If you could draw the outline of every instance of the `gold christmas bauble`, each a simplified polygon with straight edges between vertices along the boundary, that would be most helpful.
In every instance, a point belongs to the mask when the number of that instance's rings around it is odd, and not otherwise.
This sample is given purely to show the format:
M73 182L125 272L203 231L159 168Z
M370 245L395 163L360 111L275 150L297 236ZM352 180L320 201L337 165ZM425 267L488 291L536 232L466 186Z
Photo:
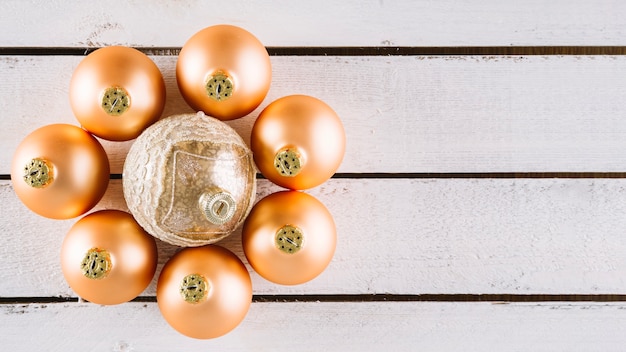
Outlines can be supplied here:
M128 207L140 225L151 234L169 243L181 246L198 246L213 243L227 236L241 224L253 205L256 189L256 170L251 152L239 135L230 126L199 111L195 114L177 115L163 119L146 129L137 139L130 149L123 168L123 190Z
M303 190L318 186L330 178L339 167L344 156L346 140L345 133L341 120L332 108L322 101L313 97L302 95L292 95L278 99L267 106L258 117L252 129L250 145L253 152L256 165L264 176L277 185L294 190Z
M232 120L246 115L253 111L264 99L269 89L271 81L271 64L267 50L259 40L251 33L239 27L230 25L216 25L205 28L193 35L183 46L178 57L176 68L176 76L179 89L186 102L193 108L221 120Z
M23 203L32 211L42 216L54 219L67 219L79 216L87 212L99 202L108 187L110 173L108 157L98 140L86 131L76 126L65 124L52 124L37 129L23 139L14 154L11 169L11 179L15 192Z
M185 248L172 257L164 266L159 276L156 295L159 308L166 321L179 332L187 336L199 339L207 339L219 337L234 329L246 316L252 301L252 286L250 276L246 268L236 255L224 248L213 245L191 248Z
M63 241L61 252L61 260L63 275L73 290L81 297L96 304L111 305L123 303L131 300L138 296L150 283L156 270L157 260L157 248L154 238L147 233L140 227L129 213L117 210L102 210L87 215L74 224Z
M147 127L159 119L164 108L165 102L165 84L160 70L150 58L138 50L122 46L111 46L99 49L85 57L76 68L72 76L69 89L70 103L74 114L84 128L95 135L108 140L119 141L134 139Z
M257 203L244 223L242 237L244 253L250 264L259 275L272 282L285 285L292 285L301 284L311 280L320 274L328 265L332 259L336 245L336 227L331 214L321 202L314 197L305 193L297 191L282 191L270 195L264 198Z

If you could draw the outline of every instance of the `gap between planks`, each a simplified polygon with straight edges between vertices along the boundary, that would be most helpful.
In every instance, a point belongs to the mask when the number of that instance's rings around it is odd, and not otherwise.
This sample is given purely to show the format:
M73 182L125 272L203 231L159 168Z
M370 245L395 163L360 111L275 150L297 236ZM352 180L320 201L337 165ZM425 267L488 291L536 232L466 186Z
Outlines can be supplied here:
M468 47L266 47L269 55L274 56L534 56L563 55L626 55L626 46L472 46ZM74 48L70 47L0 47L0 56L82 56L86 55L102 47ZM177 56L181 49L180 47L134 47L147 55L158 56Z
M626 172L521 172L463 173L458 173L336 173L330 178L335 179L544 179L558 178L563 179L585 179L589 178L600 179L619 179L626 178ZM115 173L110 175L110 180L117 180L122 179L122 174ZM0 180L10 180L11 176L7 174L0 174ZM266 179L262 174L256 174L257 179Z
M508 294L419 294L415 295L407 294L333 294L321 295L254 295L252 301L256 303L275 302L360 302L480 302L505 303L530 303L553 302L626 302L626 294ZM75 297L0 297L0 304L45 304L74 302L85 301ZM153 303L157 301L156 296L139 296L130 302L148 302Z

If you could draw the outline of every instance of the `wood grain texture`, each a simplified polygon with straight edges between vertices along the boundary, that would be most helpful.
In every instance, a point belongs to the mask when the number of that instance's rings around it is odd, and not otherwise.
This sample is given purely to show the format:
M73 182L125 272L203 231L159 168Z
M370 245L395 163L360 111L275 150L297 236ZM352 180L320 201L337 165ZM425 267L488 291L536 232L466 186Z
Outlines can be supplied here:
M337 111L343 122L347 133L347 151L339 172L361 173L370 172L620 172L626 171L626 153L622 153L626 139L626 120L621 116L626 107L623 97L626 93L626 56L419 57L273 57L273 83L269 94L261 106L249 116L229 123L248 141L253 121L263 107L279 97L291 94L308 94L324 100ZM12 153L22 139L36 127L53 123L76 123L69 106L68 89L70 76L82 57L33 57L9 56L0 58L0 94L11 98L0 100L3 117L0 139L0 174L8 174ZM179 94L175 81L175 56L153 56L165 76L168 96L164 116L191 111ZM120 173L130 142L105 142L113 173Z
M98 306L84 303L13 305L0 305L0 324L3 328L2 344L4 349L12 351L142 351L205 350L246 351L382 351L392 348L397 351L431 350L436 351L556 351L622 351L626 338L623 332L626 327L626 305L621 303L604 304L594 303L563 303L521 304L399 302L341 303L310 303L254 303L242 324L226 336L212 340L197 340L184 337L171 329L160 315L156 303L129 303L117 306Z
M158 351L187 350L270 351L376 351L387 350L486 351L622 351L626 343L626 303L618 302L626 292L626 152L626 100L626 2L620 0L542 1L456 0L344 1L182 1L112 0L107 2L4 0L0 18L0 177L6 177L18 141L37 127L53 123L77 124L69 108L68 87L73 70L89 49L115 44L146 48L165 76L168 94L164 116L191 111L179 94L175 79L176 52L194 32L212 24L231 23L248 29L280 56L272 56L274 76L271 91L261 107L244 119L228 122L248 141L254 119L269 102L288 94L311 94L329 103L343 119L349 143L340 172L356 178L336 178L308 192L326 204L338 225L338 243L334 260L321 276L303 286L278 286L251 272L255 294L265 297L254 303L244 323L224 338L204 342L185 338L167 326L154 302L156 276L142 295L146 300L109 307L80 302L46 303L75 296L61 275L59 252L64 235L76 220L52 221L31 213L18 200L9 181L0 179L0 269L0 349L14 351ZM120 179L114 180L97 209L126 209ZM130 143L104 142L114 173L120 173ZM419 178L410 175L433 173L437 175L514 175L533 173L544 178ZM545 176L563 173L612 173L615 179L552 179ZM497 300L549 297L543 303L462 302L464 298ZM245 260L238 231L220 243ZM179 248L160 242L158 271ZM258 180L258 199L281 189L265 180ZM432 302L402 301L415 295ZM397 173L400 178L376 179L386 173ZM581 302L600 297L614 302ZM379 301L360 302L373 294ZM546 302L555 298L580 302ZM338 56L323 56L324 47ZM458 302L434 302L442 297Z
M282 286L271 284L252 272L254 294L507 294L615 294L626 292L626 255L625 219L626 179L487 179L357 180L332 180L310 192L324 203L334 216L338 231L338 242L334 259L324 273L309 283L298 286ZM4 205L0 218L0 231L5 243L0 249L0 297L22 297L69 296L73 294L61 275L58 255L63 237L75 220L57 221L37 217L20 204L7 180L0 183L0 203ZM108 192L98 208L125 209L120 180L112 180ZM239 231L219 243L244 259ZM159 270L177 248L159 242ZM259 180L259 198L280 189L265 180ZM155 295L154 282L142 295Z
M179 1L115 0L104 2L63 1L57 0L47 2L12 0L4 2L0 18L0 46L40 46L89 47L116 44L136 46L181 46L195 32L211 24L228 23L242 26L255 34L265 45L274 46L436 46L585 45L626 45L626 24L623 20L626 6L621 0L581 1L556 0L547 2L536 0L505 2L496 0L386 1L381 0L307 1L274 1L270 6L264 1Z

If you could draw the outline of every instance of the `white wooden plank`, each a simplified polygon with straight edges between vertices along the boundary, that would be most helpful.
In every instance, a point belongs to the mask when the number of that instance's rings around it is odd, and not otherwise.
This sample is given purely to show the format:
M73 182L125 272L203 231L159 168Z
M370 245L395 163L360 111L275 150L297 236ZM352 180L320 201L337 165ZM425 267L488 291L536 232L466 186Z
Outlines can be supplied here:
M310 192L325 204L334 216L338 230L338 242L334 259L323 274L309 283L298 286L278 286L252 273L255 294L452 294L459 293L482 294L612 294L626 291L626 237L623 232L626 227L626 179L494 179L354 180L332 180ZM18 202L9 183L5 180L0 185L0 203L4 205L0 218L0 230L4 243L0 250L0 297L74 295L62 277L58 257L62 239L74 220L62 221L49 220L34 215ZM120 180L113 180L100 208L125 209ZM240 242L240 231L219 243L244 259ZM160 242L160 267L177 249ZM259 198L279 189L263 179L259 184ZM155 295L154 282L142 295Z
M276 98L291 94L310 94L329 103L343 120L347 136L347 150L340 172L464 172L623 171L626 164L626 121L624 117L626 88L626 56L554 57L273 57L274 77L270 93L260 108L247 117L230 123L248 141L251 127L260 110ZM10 97L0 100L0 110L3 114L0 136L0 173L8 173L11 157L20 140L37 126L61 122L76 124L67 100L70 76L81 57L0 57L0 95ZM168 94L165 115L191 111L180 96L175 83L175 57L155 56L155 60L164 73ZM119 173L130 142L106 142L113 173Z
M626 342L626 303L536 303L520 304L392 302L358 303L254 303L244 321L227 335L213 340L197 340L185 337L172 330L160 315L156 303L130 303L110 307L79 303L53 304L0 305L0 326L3 332L1 339L3 348L12 351L164 351L181 350L272 351L380 351L384 350L405 351L425 350L442 351L593 351L622 351Z
M119 44L138 46L181 46L196 31L212 24L229 23L245 27L259 37L267 46L470 46L549 45L624 45L626 29L623 17L626 12L626 5L620 0L547 1L530 0L516 1L480 0L362 1L358 0L330 1L249 1L196 1L190 2L110 0L106 2L94 2L55 0L43 3L32 0L4 0L0 21L0 46L60 46L85 47Z

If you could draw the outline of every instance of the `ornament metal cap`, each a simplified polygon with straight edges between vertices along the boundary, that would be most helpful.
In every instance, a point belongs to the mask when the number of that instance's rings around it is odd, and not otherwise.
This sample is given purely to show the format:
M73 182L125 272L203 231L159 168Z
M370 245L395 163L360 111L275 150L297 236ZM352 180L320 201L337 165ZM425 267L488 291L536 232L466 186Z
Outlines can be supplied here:
M198 274L191 274L184 277L180 285L180 293L182 297L186 302L194 304L200 302L205 299L208 293L209 289L209 285L206 279L202 275Z
M216 225L221 225L231 220L236 212L237 206L236 202L230 193L216 188L203 193L200 197L199 202L200 206L207 220Z
M275 156L274 161L274 166L276 170L281 176L288 177L294 177L299 174L302 169L304 162L302 154L295 148L291 147L281 149Z
M296 226L290 225L285 225L277 231L275 238L275 243L277 248L281 251L288 254L293 254L297 252L302 248L304 240L304 236L302 230Z
M24 167L23 180L29 185L34 188L42 188L46 186L52 182L52 165L47 161L43 159L39 158L34 158L27 163Z
M130 97L128 93L124 88L120 87L112 87L105 89L103 93L102 92L101 106L106 113L113 116L120 116L129 109L130 105Z
M93 248L88 250L83 259L81 263L81 270L84 276L90 279L94 279L98 280L106 277L112 268L110 254L106 250L97 248Z
M221 71L217 71L211 75L208 75L205 87L207 96L212 99L216 101L223 101L228 99L232 96L234 88L234 84L232 80L228 75Z

